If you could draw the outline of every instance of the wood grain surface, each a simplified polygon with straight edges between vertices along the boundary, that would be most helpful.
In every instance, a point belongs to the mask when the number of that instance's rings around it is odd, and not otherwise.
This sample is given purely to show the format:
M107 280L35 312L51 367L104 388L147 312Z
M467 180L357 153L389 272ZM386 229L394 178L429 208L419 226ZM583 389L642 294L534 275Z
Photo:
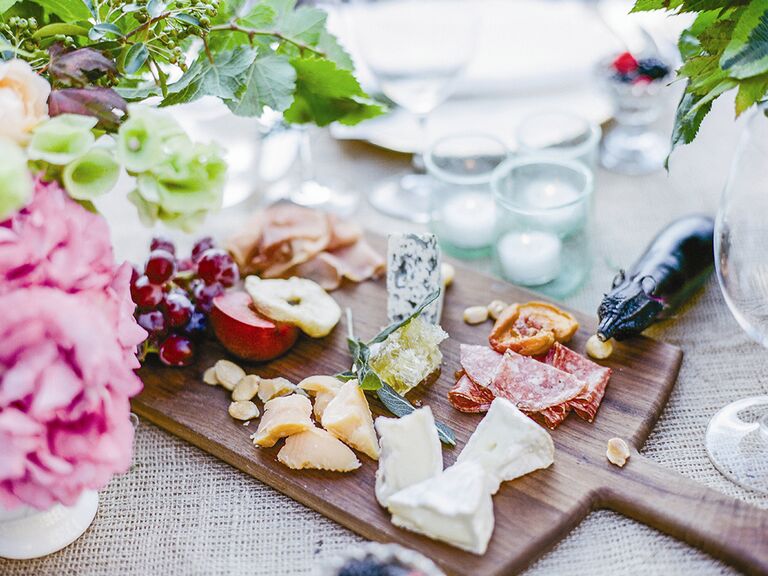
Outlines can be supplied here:
M256 449L248 439L258 422L246 426L228 416L229 392L201 383L202 372L228 353L214 340L202 347L193 366L184 369L168 368L150 360L139 372L146 388L133 401L133 409L141 416L367 538L385 542L396 542L417 550L436 561L448 574L460 576L492 576L518 573L562 539L592 510L607 507L679 538L751 574L768 574L768 512L735 500L654 464L637 453L660 415L676 379L682 357L682 350L641 336L616 346L613 355L603 363L615 371L595 421L591 425L572 415L553 434L556 447L554 466L505 484L494 498L496 528L487 552L482 558L394 527L373 496L376 463L361 454L362 468L347 474L290 470L275 460L282 442L272 449ZM485 303L497 298L510 302L542 299L517 287L457 266L456 280L446 293L442 325L451 338L442 345L444 360L439 380L408 396L431 406L437 418L456 430L457 448L444 448L445 466L452 464L482 416L461 413L452 408L446 396L459 366L459 343L485 344L491 323L471 327L461 320L465 306ZM345 341L346 326L339 325L329 337L315 340L305 337L284 357L263 365L244 365L247 371L266 377L282 376L296 382L312 374L334 374L349 368L350 361ZM346 286L333 294L342 307L352 308L356 334L363 339L374 335L386 322L386 290L384 280ZM633 455L623 469L610 465L605 458L606 442L617 435L633 445ZM582 353L595 324L593 316L576 313L582 327L569 346ZM370 401L374 415L386 413L376 401Z

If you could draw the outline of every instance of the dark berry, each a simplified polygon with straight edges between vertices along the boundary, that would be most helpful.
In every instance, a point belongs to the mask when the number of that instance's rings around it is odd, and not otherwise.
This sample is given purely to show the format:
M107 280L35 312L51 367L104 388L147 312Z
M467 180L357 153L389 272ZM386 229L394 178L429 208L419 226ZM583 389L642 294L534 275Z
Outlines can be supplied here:
M214 247L215 245L214 241L212 237L203 237L196 242L192 249L191 254L191 258L193 262L197 262L199 258L205 251Z
M355 559L351 560L344 565L338 573L339 576L424 576L418 571L416 571L394 562L383 562L371 556L367 556L362 559Z
M202 254L197 262L197 272L199 277L207 284L211 284L219 282L226 287L232 287L239 279L239 269L230 255L226 251L219 249L208 249Z
M185 258L177 260L177 272L184 272L192 270L195 268L195 265L191 258Z
M161 342L159 349L158 354L161 361L168 366L186 366L190 364L194 357L194 349L193 344L190 339L185 336L175 334L171 334Z
M658 58L650 57L641 59L638 61L637 72L639 76L646 76L652 80L660 79L666 77L670 71L670 67Z
M638 62L628 51L621 54L613 61L612 66L619 74L626 75L634 73L638 67Z
M175 244L170 240L161 236L156 236L152 238L150 246L150 251L158 250L158 249L167 251L174 256L176 252Z
M157 308L163 298L163 291L161 287L150 282L147 276L143 275L137 278L131 285L131 295L134 302L139 308L144 310Z
M204 284L200 287L196 286L193 292L195 299L195 303L198 310L207 314L213 309L213 300L218 296L225 292L225 288L219 283L215 283L208 285Z
M166 331L166 321L163 313L158 310L152 310L154 311L145 312L138 315L136 319L138 324L148 332L150 336L156 336L162 334Z
M183 328L183 332L191 338L194 339L198 339L204 337L207 332L208 321L205 313L198 311L193 312L187 325Z
M178 290L174 290L165 295L163 305L166 319L170 328L184 327L189 321L194 311L194 306L185 292Z
M161 249L151 251L145 265L145 273L151 282L157 284L162 284L169 280L175 272L175 259L172 253Z

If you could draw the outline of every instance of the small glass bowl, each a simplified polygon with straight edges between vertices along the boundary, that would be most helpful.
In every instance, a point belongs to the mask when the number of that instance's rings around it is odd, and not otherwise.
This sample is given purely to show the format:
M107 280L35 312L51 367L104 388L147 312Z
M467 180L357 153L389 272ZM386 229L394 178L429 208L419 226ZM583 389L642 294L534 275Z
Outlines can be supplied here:
M338 576L347 564L354 560L363 560L369 557L382 563L395 562L413 571L415 576L445 576L444 572L440 570L434 562L422 555L414 551L396 544L383 544L371 542L352 548L343 554L333 558L313 570L313 576Z

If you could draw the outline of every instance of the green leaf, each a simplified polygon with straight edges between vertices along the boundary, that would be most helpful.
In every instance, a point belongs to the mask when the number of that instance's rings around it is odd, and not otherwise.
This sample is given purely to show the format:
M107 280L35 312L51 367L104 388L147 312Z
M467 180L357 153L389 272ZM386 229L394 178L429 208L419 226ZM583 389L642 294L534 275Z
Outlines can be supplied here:
M39 28L32 38L44 38L60 34L72 36L86 36L88 33L88 29L79 25L63 23L53 23Z
M735 100L735 111L737 117L753 105L763 100L768 90L768 73L764 75L742 80L739 84L739 88Z
M344 69L354 71L354 64L350 55L338 41L337 38L325 30L320 32L317 48L326 55L326 57L336 63L338 67Z
M383 384L382 380L379 377L373 370L367 370L362 380L359 385L363 390L372 391L376 391L380 389Z
M762 74L768 71L768 0L754 0L741 15L733 31L733 36L724 51L720 63L722 68L728 71L731 77L742 79Z
M103 23L98 23L92 26L88 33L88 36L91 40L96 41L104 37L108 34L112 34L116 36L122 36L123 34L121 30L114 24L101 22Z
M388 326L368 342L368 346L383 342L391 334L417 317L433 302L440 296L440 289L437 289L426 298L414 311L411 315L399 322L394 323Z
M658 10L662 9L667 10L673 10L682 5L682 0L637 0L634 6L631 10L631 12L636 12Z
M241 80L245 88L241 95L236 99L225 102L231 111L240 116L261 116L265 106L281 112L287 109L293 101L293 92L296 86L296 72L286 56L271 54L266 56L254 59L244 73Z
M0 15L2 15L17 3L20 0L0 0Z
M149 56L149 52L145 44L141 42L132 45L126 53L124 66L125 72L129 74L134 74L143 66Z
M161 0L150 0L147 4L147 12L151 18L155 18L162 14L166 8L166 4Z
M415 408L407 399L397 393L392 387L383 382L382 385L377 391L377 395L386 408L393 414L398 417L404 416L413 412ZM456 442L455 435L452 429L446 425L436 421L436 425L440 439L444 443L451 446L455 446Z
M672 149L681 144L688 144L693 141L697 134L701 124L704 118L711 108L712 102L710 101L704 105L696 106L702 98L690 93L685 93L679 103L677 108L673 132L671 139ZM695 111L692 110L696 107Z
M184 13L180 13L173 16L174 19L200 28L201 24L200 21L195 17L189 14Z
M286 12L279 18L276 24L276 29L285 35L291 38L300 40L313 45L318 42L321 32L324 31L327 14L322 10L306 6L302 6L296 9Z
M238 23L243 26L258 29L264 29L274 24L277 14L271 6L263 3L257 3L245 14L238 18Z
M350 370L351 371L346 371L335 375L335 379L336 378L342 381L346 382L357 378L357 374Z
M35 3L41 6L49 12L54 14L59 17L62 21L71 23L82 20L88 20L92 15L86 3L81 0L34 0Z
M256 55L255 51L249 48L240 47L233 50L215 54L213 63L209 61L206 55L203 51L186 73L176 82L168 87L168 96L162 101L161 106L173 105L193 101L207 95L218 97L224 100L236 100L244 87L242 78L243 74L253 61Z

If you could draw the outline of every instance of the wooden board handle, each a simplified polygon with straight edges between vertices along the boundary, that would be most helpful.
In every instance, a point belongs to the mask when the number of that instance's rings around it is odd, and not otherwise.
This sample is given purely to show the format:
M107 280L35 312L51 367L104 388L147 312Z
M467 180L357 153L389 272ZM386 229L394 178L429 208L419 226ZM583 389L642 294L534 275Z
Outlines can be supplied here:
M613 481L600 495L600 504L682 540L728 563L747 574L768 575L768 510L761 509L706 487L647 459L634 452L624 469L613 467Z

